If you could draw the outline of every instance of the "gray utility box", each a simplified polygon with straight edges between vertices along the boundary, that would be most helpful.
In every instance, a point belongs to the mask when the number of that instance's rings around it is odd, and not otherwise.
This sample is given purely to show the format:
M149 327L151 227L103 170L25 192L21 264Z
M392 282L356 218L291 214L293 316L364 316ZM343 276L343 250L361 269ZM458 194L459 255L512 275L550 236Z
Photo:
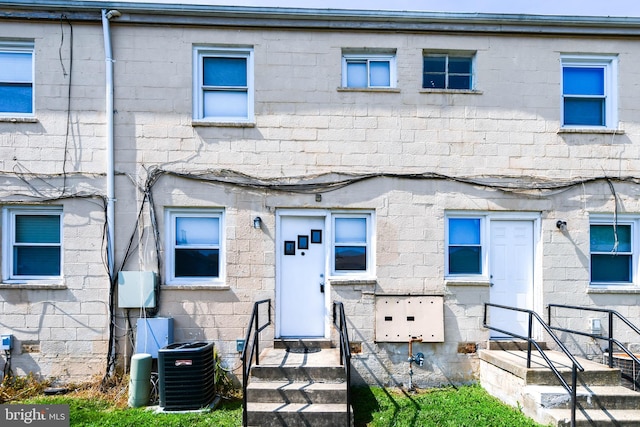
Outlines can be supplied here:
M215 377L214 344L206 342L193 342L189 343L175 343L158 350L159 396L159 406L167 410L195 410L208 406L213 400L215 396Z
M421 338L422 342L444 342L444 311L443 296L436 296L422 295L418 296L408 295L388 296L376 296L376 313L375 338L376 342L407 342L413 338Z

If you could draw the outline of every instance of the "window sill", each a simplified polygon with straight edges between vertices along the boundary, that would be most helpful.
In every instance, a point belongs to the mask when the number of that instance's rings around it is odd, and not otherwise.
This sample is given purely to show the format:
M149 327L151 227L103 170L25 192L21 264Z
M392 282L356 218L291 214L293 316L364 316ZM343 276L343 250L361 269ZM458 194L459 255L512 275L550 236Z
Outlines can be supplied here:
M478 95L482 95L483 93L482 91L469 89L443 89L439 88L435 89L423 88L418 93L425 94L434 94L432 93L441 94L463 94Z
M339 92L367 92L390 93L399 93L402 91L398 88L358 88L342 87L338 87L337 90Z
M8 289L31 290L63 290L68 289L66 285L61 283L42 283L44 282L36 283L11 283L5 282L0 284L0 289Z
M603 287L589 286L587 290L587 294L640 294L640 287L636 287L632 285L623 285L615 287L613 286Z
M598 134L617 135L621 135L625 134L625 131L620 129L595 128L561 128L556 132L559 134Z
M2 117L0 115L0 122L5 123L38 123L38 119L35 117L8 117L10 116Z
M471 279L445 279L445 286L449 287L452 286L457 286L486 287L490 287L491 285L490 281L483 279L479 279L475 280Z
M330 286L337 286L360 285L373 286L377 285L377 279L358 279L354 278L354 279L341 278L339 279L329 279Z
M161 290L187 290L191 291L206 290L230 290L230 285L212 284L166 284L160 286Z
M223 121L219 121L200 119L192 119L192 127L223 127L246 128L252 128L256 127L255 122L240 122L228 121L230 122Z

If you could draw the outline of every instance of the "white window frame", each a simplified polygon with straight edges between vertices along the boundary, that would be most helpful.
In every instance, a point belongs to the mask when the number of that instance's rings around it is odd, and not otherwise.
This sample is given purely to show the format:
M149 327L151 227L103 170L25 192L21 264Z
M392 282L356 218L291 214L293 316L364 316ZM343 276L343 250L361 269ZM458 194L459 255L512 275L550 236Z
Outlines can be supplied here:
M330 221L331 236L329 256L330 274L333 277L345 278L347 277L352 278L356 277L361 278L371 278L375 277L375 254L376 250L374 237L375 221L374 211L362 211L354 212L332 211ZM355 246L364 246L366 249L366 270L336 270L335 265L335 250L336 246L341 246L344 244L336 245L336 230L335 221L339 218L344 218L365 219L366 227L366 242L362 245L359 241L352 244Z
M41 207L32 206L28 207L3 207L3 225L4 229L3 238L3 279L5 283L44 282L54 281L58 282L63 276L64 259L63 232L63 211L61 207ZM59 243L55 244L52 243L38 244L42 246L54 246L59 247L60 253L60 275L18 275L14 270L14 247L19 244L15 242L15 219L17 215L32 215L36 216L49 215L59 216L60 220L59 239ZM31 243L27 246L37 246L37 243Z
M460 213L447 213L445 217L445 278L450 279L462 280L469 279L484 279L489 280L489 226L490 220L486 214ZM453 274L449 273L450 269L449 262L449 249L450 245L449 236L449 219L476 219L480 220L480 237L481 259L480 257L481 272L476 274L471 274L467 273L461 274Z
M33 42L19 41L0 41L0 52L5 53L27 53L31 55L31 74L29 83L31 84L31 112L0 112L0 117L35 117L35 50ZM3 83L28 83L26 82L13 82L3 81Z
M591 257L592 255L591 248L589 245L589 285L591 288L606 289L618 289L622 287L630 288L631 287L639 287L640 285L638 278L638 267L639 257L638 250L640 247L640 217L629 215L618 215L616 219L612 215L600 214L591 214L589 220L589 237L592 225L608 225L612 226L614 223L618 225L631 225L631 235L630 239L631 249L631 282L591 282L591 268L592 262Z
M461 52L442 52L425 50L423 53L423 57L422 82L421 81L422 90L432 90L436 91L440 90L453 91L474 91L476 83L476 52L469 52L465 51ZM423 86L425 72L424 65L424 57L445 57L445 88L431 88ZM469 59L471 63L470 80L470 84L468 88L449 88L449 78L451 74L456 75L456 73L449 73L449 59L452 58L462 58Z
M560 115L561 113L561 127L568 129L581 128L610 129L617 129L618 125L618 60L617 56L605 55L568 55L566 54L561 56L561 68L560 72L561 84L560 92L561 102ZM605 112L604 125L565 125L565 103L563 71L565 67L588 68L602 68L604 71L604 92ZM573 95L566 98L576 98L580 96Z
M226 47L194 46L193 51L193 121L198 122L229 123L253 123L255 119L254 108L254 53L253 48L248 47L236 48ZM223 90L247 92L247 116L204 116L204 97L206 89L203 82L204 74L204 58L212 56L234 58L242 58L246 59L247 83L246 87L229 87Z
M396 53L390 53L378 54L374 53L342 53L342 87L350 89L376 89L397 88L397 68ZM365 62L367 70L367 86L363 87L354 87L348 86L348 62ZM389 86L375 86L370 84L370 62L380 62L389 61Z
M225 284L226 272L225 215L224 209L218 208L205 209L201 208L168 208L165 212L165 234L166 238L165 247L165 281L167 285L186 285L190 284L211 285L217 285L221 286ZM177 217L215 218L219 218L219 243L217 247L218 251L218 277L175 277L175 254L176 230L175 226ZM215 246L210 246L207 248L215 248Z

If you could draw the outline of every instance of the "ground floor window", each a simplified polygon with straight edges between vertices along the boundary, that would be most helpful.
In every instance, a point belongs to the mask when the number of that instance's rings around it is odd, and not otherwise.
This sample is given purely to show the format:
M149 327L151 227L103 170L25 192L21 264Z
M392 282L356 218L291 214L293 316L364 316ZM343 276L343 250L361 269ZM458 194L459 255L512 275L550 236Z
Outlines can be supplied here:
M640 219L624 218L615 221L599 216L595 216L590 219L590 281L592 285L625 285L634 283L634 272L637 261L637 251L635 242L637 238L635 230L636 224Z
M167 222L166 262L167 276L167 283L172 284L205 283L215 284L222 281L224 277L223 225L224 211L217 209L169 209L166 214Z
M372 230L373 226L371 213L332 213L332 228L333 232L332 247L332 273L335 275L350 275L373 274L372 255L373 251Z
M4 276L6 280L26 280L57 279L62 276L62 208L42 207L7 207L4 211L4 237L3 241L4 253Z

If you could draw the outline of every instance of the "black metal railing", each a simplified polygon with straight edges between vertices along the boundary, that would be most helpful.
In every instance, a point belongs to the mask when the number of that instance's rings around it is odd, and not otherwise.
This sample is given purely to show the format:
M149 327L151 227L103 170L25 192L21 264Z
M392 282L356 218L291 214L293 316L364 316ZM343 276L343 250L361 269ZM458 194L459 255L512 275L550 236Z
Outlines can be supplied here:
M571 395L571 427L575 426L577 400L577 371L583 372L584 368L568 350L551 329L537 313L531 310L489 303L485 303L484 309L483 326L488 329L522 340L527 341L527 368L531 368L531 358L532 346L536 349L564 388ZM570 386L538 343L532 337L533 323L535 319L554 341L558 347L572 363L571 384ZM528 333L526 337L506 330L491 326L487 323L488 307L526 313L528 314Z
M243 379L243 426L247 427L247 388L250 371L255 355L255 365L259 364L259 350L260 332L271 324L271 299L265 299L254 303L253 311L248 325L242 353ZM267 320L261 324L260 321L260 306L267 303L267 312L266 316Z
M346 426L351 426L351 420L351 352L349 339L347 329L346 318L344 310L344 305L340 302L333 302L333 323L339 333L340 345L340 363L345 369L346 378L347 398L346 404L347 408L346 414L347 416L347 422Z
M640 361L637 356L630 351L623 343L614 337L614 320L617 319L623 323L638 335L640 335L640 329L633 324L625 317L615 310L608 309L556 304L550 304L547 306L548 318L548 324L551 329L578 335L590 337L598 340L607 341L608 349L608 367L613 368L613 358L614 346L617 346L620 350L628 355L634 362L640 366ZM562 309L586 311L602 313L607 313L608 329L606 337L594 332L589 333L557 326L552 326L552 308ZM622 376L633 382L634 386L640 386L640 382L638 382L637 378L633 378L621 371Z

